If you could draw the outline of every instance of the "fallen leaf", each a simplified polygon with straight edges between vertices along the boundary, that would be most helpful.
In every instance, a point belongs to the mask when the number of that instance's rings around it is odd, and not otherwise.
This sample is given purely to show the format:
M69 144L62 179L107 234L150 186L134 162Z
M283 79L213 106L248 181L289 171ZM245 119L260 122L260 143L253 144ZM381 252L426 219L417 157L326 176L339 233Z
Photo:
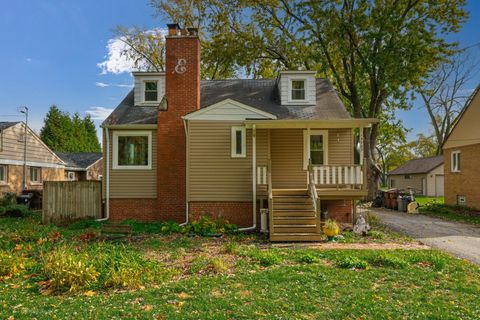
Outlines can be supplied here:
M11 288L16 289L20 287L20 285L18 284L13 284L12 283Z
M90 297L96 294L94 291L90 290L89 290L85 292L84 295Z
M152 310L153 308L153 306L151 305L145 305L141 307L142 310L147 312Z
M248 290L243 290L245 291L240 291L240 293L239 293L241 297L247 297L252 295L252 292Z
M177 294L178 298L183 299L187 299L191 297L191 296L184 292L180 292L182 293Z
M214 297L218 298L224 295L219 291L218 290L214 290L211 292L211 296Z

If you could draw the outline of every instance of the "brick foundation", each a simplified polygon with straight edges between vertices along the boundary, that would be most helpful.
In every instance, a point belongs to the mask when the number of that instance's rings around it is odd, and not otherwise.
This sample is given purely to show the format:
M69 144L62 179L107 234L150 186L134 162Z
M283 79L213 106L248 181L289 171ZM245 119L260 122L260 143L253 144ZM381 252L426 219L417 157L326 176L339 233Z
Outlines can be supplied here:
M328 211L328 218L336 220L338 222L348 223L352 223L353 216L352 211L353 211L352 200L325 200L321 202L321 208L322 212Z
M158 214L157 205L157 199L143 199L131 198L129 199L110 199L110 213L109 211L111 221L120 221L128 219L132 219L140 221L150 221L165 220Z
M189 217L190 221L199 219L202 216L209 216L215 219L225 219L232 223L233 223L240 227L248 227L252 226L252 202L189 202ZM259 226L260 222L258 214L257 215L257 226Z

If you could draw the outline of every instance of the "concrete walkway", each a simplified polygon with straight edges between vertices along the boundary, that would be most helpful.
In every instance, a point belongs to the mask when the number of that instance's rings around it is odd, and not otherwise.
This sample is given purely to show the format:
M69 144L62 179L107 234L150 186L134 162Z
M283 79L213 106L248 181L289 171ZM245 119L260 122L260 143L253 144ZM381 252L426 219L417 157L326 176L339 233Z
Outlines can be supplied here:
M447 221L432 217L421 215L410 215L402 212L380 209L369 209L370 212L380 218L381 222L392 229L410 236L425 244L448 252L458 257L463 258L480 265L480 227L474 226L467 224Z

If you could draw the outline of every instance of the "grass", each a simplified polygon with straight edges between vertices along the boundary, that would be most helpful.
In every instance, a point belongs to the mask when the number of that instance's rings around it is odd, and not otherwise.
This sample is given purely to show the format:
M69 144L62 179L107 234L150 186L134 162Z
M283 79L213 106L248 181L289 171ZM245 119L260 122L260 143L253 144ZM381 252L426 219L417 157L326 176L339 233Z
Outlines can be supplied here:
M61 319L65 318L88 319L104 318L113 319L273 319L328 319L337 318L386 319L391 318L442 319L478 319L480 315L478 299L480 292L480 268L435 250L322 250L310 248L274 248L257 236L233 235L218 239L177 235L157 235L146 226L137 226L139 239L127 244L82 241L82 234L98 232L98 225L85 222L68 228L39 225L38 215L26 218L0 218L0 254L9 265L17 265L16 271L0 278L0 318L29 319ZM79 287L72 291L51 292L45 289L45 263L56 272L54 264L66 257L64 266L76 266L77 259L95 267L95 274L86 281L78 282ZM406 238L392 236L389 231L375 228L382 239L356 240L378 242L391 241L406 242ZM125 287L122 282L135 277ZM352 236L348 241L356 242Z
M456 205L454 206L442 204L435 203L431 203L427 205L420 207L420 213L427 215L436 217L447 220L460 222L478 225L480 225L480 212L477 210L463 206Z
M415 200L417 201L420 206L426 206L426 205L434 203L439 204L444 204L444 197L442 196L437 197L421 196L415 196Z

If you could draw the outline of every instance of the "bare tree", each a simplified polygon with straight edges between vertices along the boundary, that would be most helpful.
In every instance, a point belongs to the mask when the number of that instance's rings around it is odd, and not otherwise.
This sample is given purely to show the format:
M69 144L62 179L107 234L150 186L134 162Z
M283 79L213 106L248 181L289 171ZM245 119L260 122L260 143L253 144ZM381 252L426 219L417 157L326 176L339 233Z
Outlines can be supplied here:
M471 93L469 82L478 70L478 64L476 59L471 59L471 55L466 50L462 50L450 58L439 65L439 66L430 76L421 88L418 90L430 118L433 129L436 142L436 155L442 154L442 144L452 129L458 116L463 108Z

